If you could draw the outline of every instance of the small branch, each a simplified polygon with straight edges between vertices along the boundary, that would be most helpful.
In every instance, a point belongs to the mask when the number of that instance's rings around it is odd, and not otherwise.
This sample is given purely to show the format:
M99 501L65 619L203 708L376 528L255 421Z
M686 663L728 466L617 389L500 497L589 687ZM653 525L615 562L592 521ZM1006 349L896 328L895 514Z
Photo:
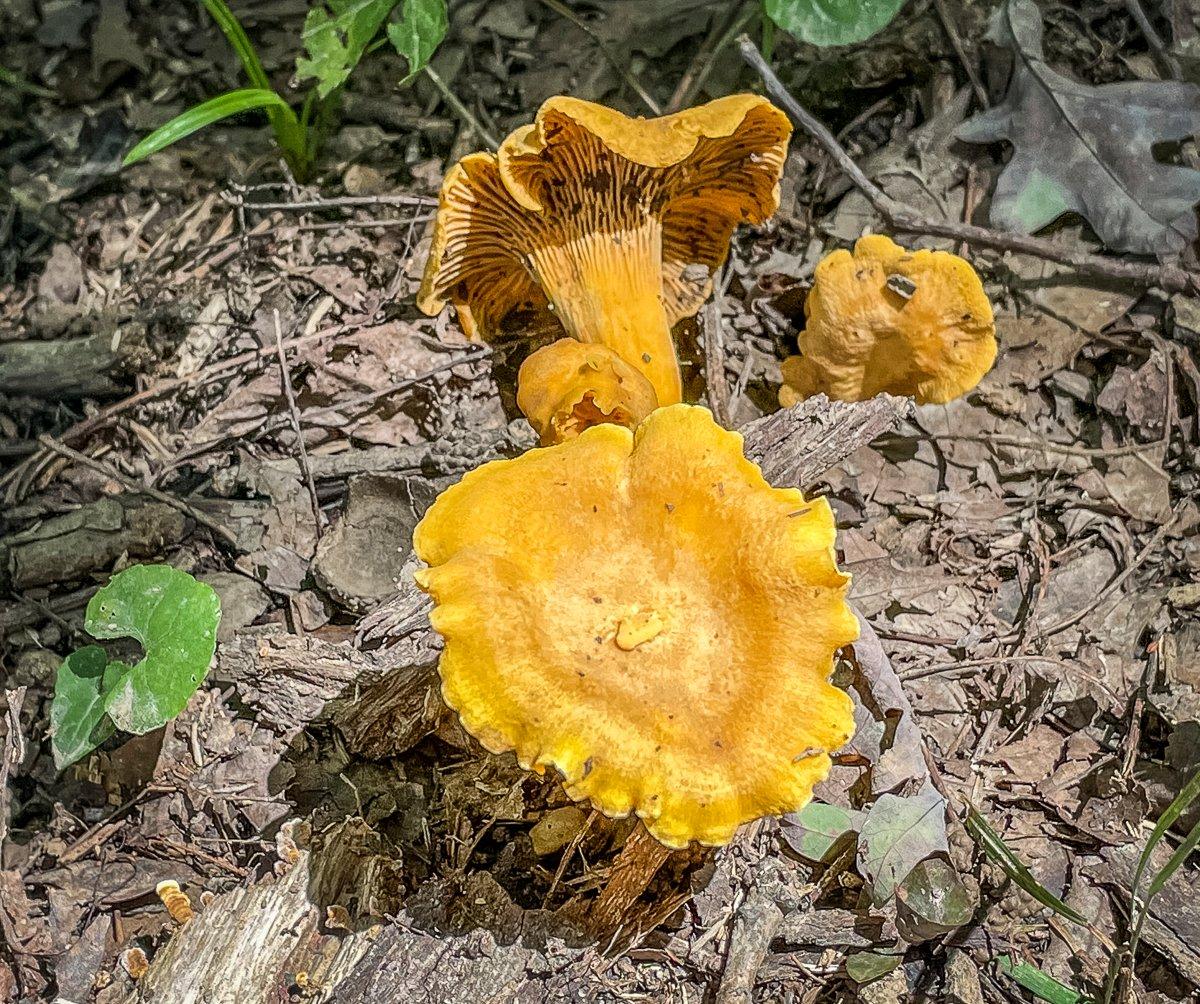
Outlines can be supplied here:
M544 5L557 14L569 21L586 34L595 42L604 57L628 85L639 97L653 115L658 116L662 114L661 108L626 66L618 60L617 56L593 29L565 4L557 0L540 0Z
M430 65L426 65L423 71L441 94L443 98L450 107L469 128L493 151L499 148L499 141L482 125L478 119L454 93Z
M601 938L613 936L620 928L628 910L638 899L673 852L652 836L639 819L627 838L612 868L607 883L594 903L588 917L588 926Z
M980 79L973 62L968 59L968 55L960 35L948 9L946 0L934 0L940 20L954 50L967 76L976 98L982 107L986 108L989 104L987 92Z
M705 354L705 378L708 402L718 424L725 428L730 428L730 389L725 374L725 348L722 309L723 298L733 271L727 266L724 274L711 299L704 307L701 314Z
M942 237L996 250L1027 254L1070 266L1082 274L1158 287L1168 293L1200 293L1200 275L1174 265L1128 262L1085 252L1074 251L1035 237L1003 233L983 227L952 221L927 218L893 199L867 177L827 128L793 98L770 68L751 39L743 34L738 41L744 60L760 75L768 92L800 127L812 135L888 224L896 231Z
M284 347L279 311L275 308L273 315L277 355L281 371L281 383L287 401L292 427L297 440L299 463L309 493L314 520L314 528L317 539L320 540L322 533L322 519L319 501L304 441L302 427L291 382L291 376Z
M118 482L129 491L145 495L182 512L200 524L205 526L229 545L236 548L238 544L236 536L214 519L191 505L158 489L140 484L110 465L68 447L45 433L38 437L39 442L48 449L74 462L93 469Z
M1154 27L1141 5L1140 0L1125 0L1125 7L1146 40L1160 68L1171 79L1178 80L1182 79L1181 68L1177 60L1169 51L1162 38Z

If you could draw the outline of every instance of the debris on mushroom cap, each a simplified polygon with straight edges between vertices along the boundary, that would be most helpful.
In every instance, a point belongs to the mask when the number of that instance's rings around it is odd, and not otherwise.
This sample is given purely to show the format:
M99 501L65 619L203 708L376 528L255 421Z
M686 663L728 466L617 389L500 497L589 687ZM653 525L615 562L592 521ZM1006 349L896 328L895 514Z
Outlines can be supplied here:
M449 171L442 186L434 238L417 304L430 315L452 302L469 337L485 337L550 325L579 340L607 345L648 377L662 405L681 400L680 376L669 329L680 319L694 315L711 291L711 276L725 259L730 238L738 223L761 223L778 208L779 182L791 128L786 116L761 96L735 95L655 120L632 119L606 107L567 97L553 97L542 105L533 124L514 131L495 154L469 154Z
M844 598L849 579L835 566L833 513L825 499L806 499L798 489L773 489L743 453L741 435L721 429L704 408L677 405L655 410L634 432L612 423L593 427L566 443L483 465L441 495L415 531L415 551L430 567L417 573L418 583L436 600L431 623L446 641L439 665L445 700L491 752L513 751L526 769L558 768L568 794L613 817L635 812L663 845L725 844L743 821L802 808L853 730L852 701L829 681L835 651L856 638L857 624Z
M605 346L584 344L571 339L560 340L533 353L522 364L518 376L517 404L539 436L543 445L552 445L574 437L590 426L607 422L633 428L657 406L654 390L644 376Z
M997 352L992 308L977 274L966 260L947 252L926 250L908 251L881 234L860 238L852 253L838 249L819 262L806 304L806 329L798 336L802 355L785 360L780 400L784 407L821 392L837 400L860 401L882 393L914 397L918 404L944 403L971 391L991 368Z

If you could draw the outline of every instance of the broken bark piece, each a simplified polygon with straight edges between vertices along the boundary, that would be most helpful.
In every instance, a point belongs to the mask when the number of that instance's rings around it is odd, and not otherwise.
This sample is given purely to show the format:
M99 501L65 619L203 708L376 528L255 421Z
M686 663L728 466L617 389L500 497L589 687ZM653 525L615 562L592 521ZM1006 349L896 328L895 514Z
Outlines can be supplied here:
M411 547L413 529L437 494L431 483L421 478L384 474L365 474L351 478L342 518L319 542L311 569L318 586L343 607L363 613L397 591L399 578Z
M106 497L68 513L48 519L31 529L0 540L0 584L17 589L81 579L93 572L109 569L122 554L132 558L156 556L183 540L189 528L189 520L176 508L147 500L144 496L130 494L117 497Z
M403 752L435 728L445 709L434 687L438 646L430 628L414 644L377 655L360 651L347 644L334 644L312 636L246 633L218 650L218 673L235 681L241 698L257 710L259 722L288 737L318 720L333 723L343 732L349 750L370 760Z
M777 487L806 487L858 449L913 414L914 406L910 399L882 394L862 402L831 401L823 395L818 395L749 423L742 430L747 458L758 464L768 482Z

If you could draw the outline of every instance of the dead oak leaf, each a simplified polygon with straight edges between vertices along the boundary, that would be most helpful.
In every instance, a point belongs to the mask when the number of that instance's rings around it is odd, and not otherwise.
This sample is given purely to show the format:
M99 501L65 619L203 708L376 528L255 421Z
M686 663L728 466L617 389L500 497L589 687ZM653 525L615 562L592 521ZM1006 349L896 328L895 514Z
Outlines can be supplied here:
M1193 208L1200 199L1200 171L1154 161L1153 145L1182 139L1200 131L1200 88L1185 82L1124 82L1089 87L1053 70L1045 61L1042 46L1042 21L1034 0L1008 0L993 15L987 38L1013 51L1015 63L1005 102L968 120L956 132L966 142L1010 141L1015 153L998 178L990 213L991 224L1010 231L1032 234L1070 210L1084 216L1108 248L1130 252L1163 254L1181 250L1198 235Z

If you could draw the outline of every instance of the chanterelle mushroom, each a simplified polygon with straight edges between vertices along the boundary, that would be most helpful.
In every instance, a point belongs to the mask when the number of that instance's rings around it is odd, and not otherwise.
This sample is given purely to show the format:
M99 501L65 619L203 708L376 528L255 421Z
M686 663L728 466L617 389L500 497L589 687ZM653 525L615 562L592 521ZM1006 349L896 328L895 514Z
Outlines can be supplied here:
M552 445L577 436L588 427L605 422L634 427L658 406L654 390L644 376L605 346L585 344L569 338L562 339L531 354L523 363L518 374L517 404L545 445Z
M838 249L819 262L806 304L806 329L798 336L802 354L784 361L780 402L786 406L821 392L837 400L858 401L883 393L913 397L919 404L948 402L974 388L993 365L997 351L992 308L977 274L966 260L947 252L926 250L908 251L881 234L858 239L853 254Z
M743 454L741 436L718 427L706 409L678 404L652 413L634 432L613 424L596 425L571 441L479 467L439 496L413 534L415 551L429 565L416 580L436 600L431 623L446 641L439 665L445 699L473 735L492 752L513 751L526 769L558 768L569 794L614 817L636 812L655 839L670 847L728 842L741 822L802 807L854 729L850 697L829 682L834 652L857 637L856 621L845 600L848 578L835 566L833 515L825 499L806 499L798 489L773 489Z
M567 334L581 341L604 344L647 375L662 406L681 400L680 375L669 330L676 322L695 313L711 291L711 275L726 258L730 236L739 222L763 222L778 207L779 181L791 127L784 114L758 95L735 95L656 120L632 119L611 109L571 97L553 97L542 105L533 124L514 131L495 154L471 153L451 169L443 183L432 247L417 304L431 315L452 301L468 336L484 338L528 326L551 311Z

